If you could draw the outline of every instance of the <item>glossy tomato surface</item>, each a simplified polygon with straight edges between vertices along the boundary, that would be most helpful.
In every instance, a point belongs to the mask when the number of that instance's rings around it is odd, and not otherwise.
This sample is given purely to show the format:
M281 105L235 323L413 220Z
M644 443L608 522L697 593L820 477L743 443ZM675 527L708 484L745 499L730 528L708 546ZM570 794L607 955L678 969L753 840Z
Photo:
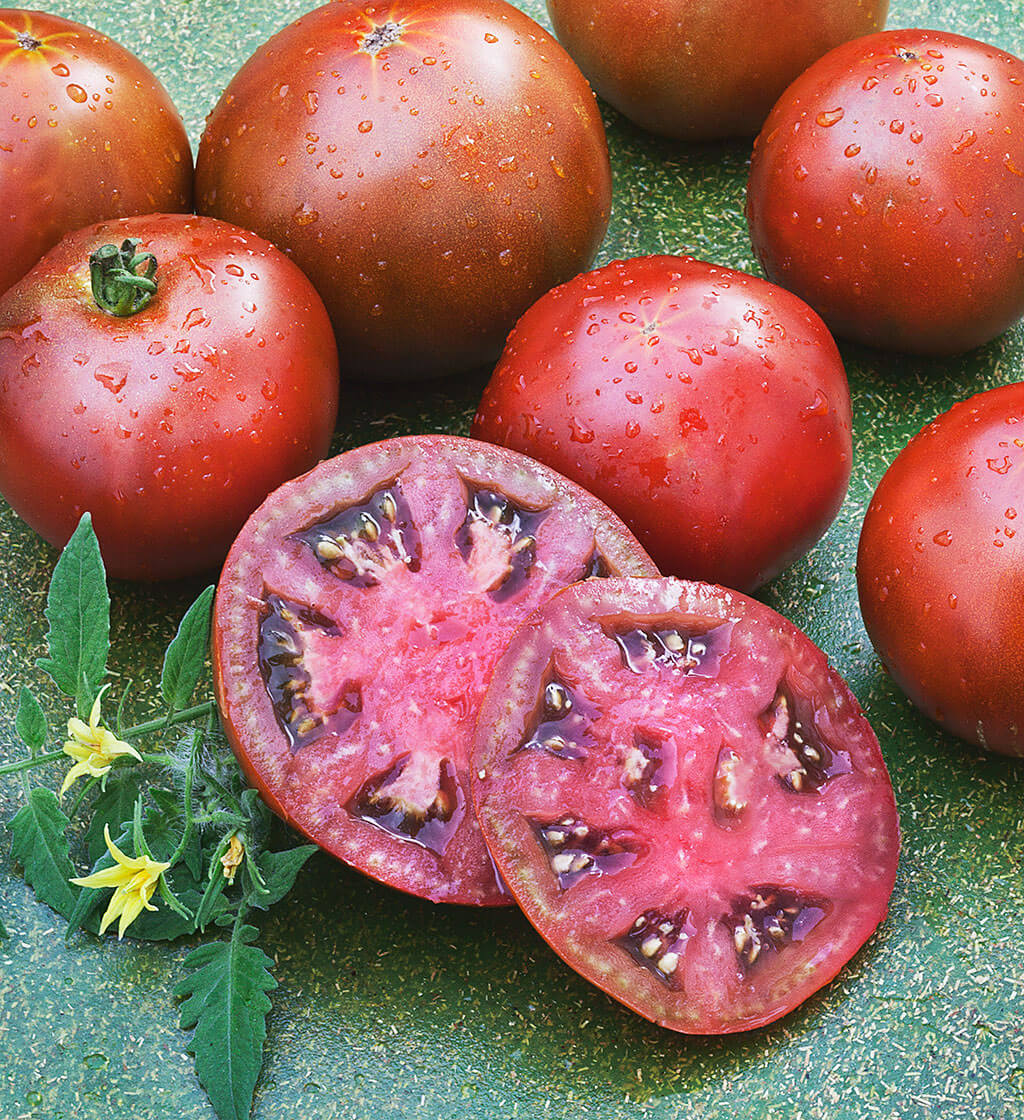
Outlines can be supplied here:
M607 580L582 583L555 596L524 623L495 668L480 712L472 764L474 800L485 840L509 888L537 930L572 967L617 999L652 1021L688 1033L725 1033L761 1026L781 1016L834 977L885 916L896 873L900 835L893 793L876 737L848 688L806 636L768 607L722 588L670 580Z
M830 0L828 4L807 0L632 0L546 0L556 33L600 95L640 126L660 134L693 141L756 134L779 94L810 64L837 44L884 27L889 0Z
M610 210L610 172L604 132L593 94L568 55L544 29L502 0L399 0L387 6L342 0L307 14L275 36L241 68L208 120L197 160L197 197L200 210L256 230L290 253L319 288L336 326L344 370L361 379L404 378L456 373L495 359L516 317L540 294L589 265L606 228Z
M142 216L101 223L69 235L0 299L0 491L19 515L55 546L66 542L83 512L90 511L108 571L118 577L160 579L203 571L219 564L244 521L271 489L317 462L328 451L338 399L337 357L329 320L316 292L294 264L261 238L214 219L174 214ZM128 237L157 258L157 292L148 306L127 318L117 318L96 306L90 286L90 254L105 244L121 244Z
M588 493L532 460L500 448L450 436L411 436L356 448L281 487L255 512L232 547L220 582L214 612L213 658L218 700L228 737L248 776L274 811L331 853L384 883L431 900L490 905L510 902L483 845L469 798L468 751L479 701L491 669L518 623L559 588L588 576L657 574L651 562L622 524Z
M615 262L577 278L542 297L519 321L484 393L473 424L473 435L535 456L592 491L620 514L665 573L747 589L759 586L808 549L830 525L844 497L851 470L850 398L843 365L833 340L818 316L797 297L760 279L688 258L655 256Z
M879 484L868 509L860 539L857 564L859 598L865 626L880 658L902 689L923 712L958 737L995 751L1024 757L1024 533L1020 532L1024 506L1024 383L991 389L959 403L921 430L899 454Z
M952 354L977 346L1006 330L1024 311L1024 62L992 46L939 30L888 31L840 46L820 60L788 88L756 140L749 181L747 209L753 246L769 278L807 299L837 334L874 346L927 354Z
M104 219L142 213L189 210L192 202L192 156L184 125L167 92L149 69L123 46L89 27L43 12L0 7L0 238L0 294L24 275L64 234Z

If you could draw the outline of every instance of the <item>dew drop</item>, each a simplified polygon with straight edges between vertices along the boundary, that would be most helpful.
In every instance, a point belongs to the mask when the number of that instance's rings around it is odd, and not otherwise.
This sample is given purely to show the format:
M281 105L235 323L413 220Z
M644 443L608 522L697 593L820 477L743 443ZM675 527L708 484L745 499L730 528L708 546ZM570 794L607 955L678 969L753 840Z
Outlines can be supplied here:
M935 534L933 538L934 543L942 547L947 547L953 543L953 536L950 530L947 529Z
M363 120L358 123L357 128L358 132L365 134L371 131L373 127L373 122L369 120Z
M817 124L822 127L831 127L838 123L844 118L845 112L843 108L837 106L837 108L820 112L816 119Z
M71 100L77 104L82 104L86 102L87 98L87 94L84 88L77 84L71 83L66 88L67 95Z

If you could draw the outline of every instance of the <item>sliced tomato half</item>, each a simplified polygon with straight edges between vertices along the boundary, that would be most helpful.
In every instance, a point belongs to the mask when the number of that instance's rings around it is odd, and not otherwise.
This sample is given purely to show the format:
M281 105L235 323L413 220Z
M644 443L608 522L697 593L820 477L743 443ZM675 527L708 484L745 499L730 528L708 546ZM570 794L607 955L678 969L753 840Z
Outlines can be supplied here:
M900 835L893 792L877 739L849 689L810 640L774 610L717 586L677 581L616 579L577 585L556 595L525 623L494 670L481 710L474 750L474 798L483 834L501 874L530 920L558 954L586 978L648 1019L686 1033L725 1033L764 1025L784 1014L835 976L883 919L896 874Z
M657 571L635 539L606 507L576 485L520 454L448 435L400 438L362 447L325 462L274 492L249 520L228 555L215 602L213 652L217 696L228 737L249 778L276 813L325 849L380 881L431 900L496 905L510 901L490 861L471 808L467 773L468 749L480 699L492 667L519 622L557 590L584 577Z

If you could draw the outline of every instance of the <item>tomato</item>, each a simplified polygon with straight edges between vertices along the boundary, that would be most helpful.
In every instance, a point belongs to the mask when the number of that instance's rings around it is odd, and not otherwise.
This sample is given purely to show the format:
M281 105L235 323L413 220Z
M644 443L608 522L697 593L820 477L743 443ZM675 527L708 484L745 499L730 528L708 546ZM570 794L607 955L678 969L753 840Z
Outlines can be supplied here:
M492 666L517 623L557 589L588 575L657 573L625 526L594 498L547 468L513 452L451 436L409 436L354 449L277 490L252 516L229 553L214 607L213 661L218 701L226 732L247 775L273 810L325 849L380 881L434 901L497 905L509 901L482 843L468 797L468 747L480 697Z
M502 0L398 0L386 6L343 0L307 14L275 36L242 67L209 118L197 158L197 190L199 210L256 230L288 252L315 282L333 318L345 371L363 378L407 378L459 372L495 359L513 322L538 295L589 265L607 227L610 205L610 172L604 132L593 94L569 57L548 33Z
M592 491L620 515L665 572L749 590L760 585L809 548L831 523L844 497L852 465L850 401L844 369L834 342L816 314L796 297L755 277L688 258L656 256L614 262L544 295L519 321L484 393L473 424L472 434L535 456Z
M958 404L921 430L895 459L876 490L865 517L857 559L858 590L865 627L882 662L917 707L951 733L993 751L1024 757L1024 537L1018 518L1024 514L1024 383L989 390Z
M774 108L755 144L746 205L754 248L768 276L807 300L837 334L874 346L927 354L950 354L978 346L1006 330L1024 311L1024 62L996 48L943 31L888 31L835 48L792 84Z
M768 607L720 587L669 580L616 579L583 583L554 596L525 622L494 669L481 707L472 756L474 802L487 846L516 900L544 938L576 971L643 1016L678 1031L713 1034L759 1027L781 1016L833 978L884 918L898 865L899 829L893 793L876 737L846 685L808 638Z
M145 65L119 44L89 27L43 12L0 7L0 225L4 248L0 258L0 294L20 278L66 233L106 218L159 211L187 211L192 205L192 157L184 125L166 91Z
M660 134L693 141L756 134L772 106L787 85L818 57L845 40L879 30L884 25L889 0L831 0L827 5L809 0L712 0L546 0L556 34L603 98L640 126Z
M328 451L338 402L337 357L329 320L317 294L298 268L266 241L223 222L186 215L152 215L105 222L70 234L0 299L0 492L26 521L55 546L65 543L85 510L90 511L109 573L124 578L162 579L203 571L219 563L246 517L276 485L311 466ZM121 318L98 307L90 287L91 253L112 242L102 255L115 266L124 240L139 242L126 255L155 256L157 290L150 304ZM153 266L148 258L138 265L142 275Z

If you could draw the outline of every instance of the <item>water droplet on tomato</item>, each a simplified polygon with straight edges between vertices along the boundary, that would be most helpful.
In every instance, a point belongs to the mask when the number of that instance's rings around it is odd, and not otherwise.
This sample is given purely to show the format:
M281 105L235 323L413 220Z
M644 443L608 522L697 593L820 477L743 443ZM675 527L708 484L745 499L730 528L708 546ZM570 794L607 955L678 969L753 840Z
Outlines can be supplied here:
M67 95L71 100L77 104L85 103L87 99L87 94L84 88L77 84L71 83L66 88Z
M59 63L51 68L51 72L56 76L61 77L66 77L70 76L70 71L66 64L62 63Z
M594 432L583 424L574 416L569 418L570 432L570 439L575 442L587 444L593 441L595 437Z
M988 469L1000 475L1004 475L1012 468L1012 462L1008 456L1005 456L1001 459L986 459L986 465Z
M822 127L831 127L838 123L844 118L845 111L841 106L833 109L820 112L816 119L816 123Z
M932 107L941 107L944 103L941 95L934 93L927 93L924 98L925 103Z
M358 123L357 130L361 133L365 134L371 131L373 127L373 122L370 120L363 120Z
M953 536L950 530L946 529L934 535L933 538L934 543L942 547L947 547L953 543Z

